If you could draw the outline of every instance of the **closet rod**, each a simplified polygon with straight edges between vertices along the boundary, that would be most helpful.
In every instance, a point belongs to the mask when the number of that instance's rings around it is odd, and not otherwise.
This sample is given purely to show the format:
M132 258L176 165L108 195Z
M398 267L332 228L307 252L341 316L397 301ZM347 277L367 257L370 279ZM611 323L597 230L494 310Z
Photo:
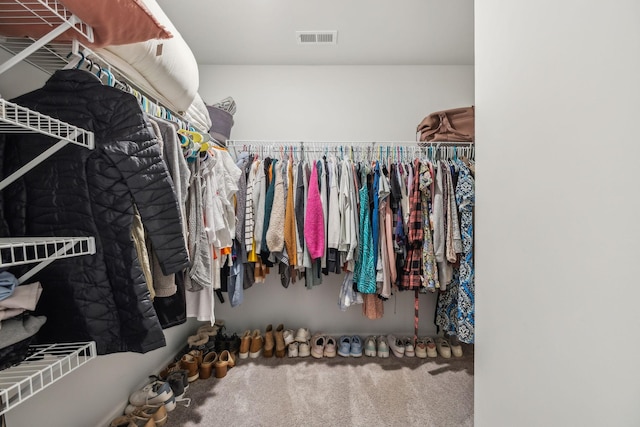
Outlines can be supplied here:
M242 145L259 146L274 146L278 147L297 146L317 146L321 145L338 146L347 146L351 145L361 147L399 146L400 147L418 147L425 148L430 146L434 147L439 146L474 146L474 142L455 142L451 141L445 142L404 141L326 141L318 140L316 141L306 140L227 140L227 147L241 147Z

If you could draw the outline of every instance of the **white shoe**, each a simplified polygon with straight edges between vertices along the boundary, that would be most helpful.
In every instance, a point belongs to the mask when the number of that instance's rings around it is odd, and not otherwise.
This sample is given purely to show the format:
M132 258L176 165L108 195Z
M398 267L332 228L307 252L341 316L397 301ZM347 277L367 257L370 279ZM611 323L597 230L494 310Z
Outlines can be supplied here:
M297 342L291 342L288 346L288 357L293 358L298 357L299 355L299 343Z
M463 352L462 347L459 341L455 335L453 335L448 337L452 354L456 357L461 357L463 356Z
M415 357L415 349L411 339L409 338L403 338L404 346L405 348L404 355L408 357Z
M441 356L445 358L450 358L451 356L451 348L448 341L444 338L442 337L438 337L434 340L436 341L436 345L437 351L440 355Z
M283 331L283 338L286 346L295 341L294 340L293 330L289 329Z
M401 339L396 338L394 335L390 334L387 336L388 344L390 349L396 357L401 358L403 357L405 352L405 348L404 341Z
M364 350L365 356L371 357L375 357L376 355L376 340L374 336L370 336L366 338L364 345Z
M308 341L310 341L311 337L311 335L309 329L305 328L299 328L296 333L295 337L295 341L302 343Z
M389 356L389 347L388 343L387 338L386 336L379 336L377 339L377 356L381 358L388 358Z
M299 348L298 357L306 357L310 356L310 346L309 341L304 341L306 342L297 343L299 344Z

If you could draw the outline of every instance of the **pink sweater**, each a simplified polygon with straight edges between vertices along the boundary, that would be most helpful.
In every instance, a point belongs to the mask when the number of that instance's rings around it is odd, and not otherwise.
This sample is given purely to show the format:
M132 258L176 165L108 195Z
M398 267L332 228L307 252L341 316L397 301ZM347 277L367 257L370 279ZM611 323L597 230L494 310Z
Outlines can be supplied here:
M316 259L323 256L325 247L324 222L323 210L318 183L318 176L316 162L314 162L309 182L308 197L306 205L306 209L304 229L304 236L311 259Z

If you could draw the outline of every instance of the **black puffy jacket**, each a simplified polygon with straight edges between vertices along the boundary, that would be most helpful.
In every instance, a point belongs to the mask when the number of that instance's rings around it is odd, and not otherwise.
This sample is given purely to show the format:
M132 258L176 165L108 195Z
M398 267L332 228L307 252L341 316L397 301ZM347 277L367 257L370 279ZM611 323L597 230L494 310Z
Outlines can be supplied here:
M79 70L62 70L55 73L42 88L19 97L14 102L94 132L97 147L92 151L70 143L3 191L2 234L14 236L95 236L97 254L54 261L34 278L42 283L43 291L36 312L48 317L38 335L39 342L97 341L98 354L128 351L146 352L165 345L164 335L154 309L132 240L131 231L134 203L140 212L145 228L165 274L177 273L189 264L172 181L151 128L134 97L120 90L103 85L93 74ZM3 176L7 175L54 143L53 139L39 134L5 135L1 146Z

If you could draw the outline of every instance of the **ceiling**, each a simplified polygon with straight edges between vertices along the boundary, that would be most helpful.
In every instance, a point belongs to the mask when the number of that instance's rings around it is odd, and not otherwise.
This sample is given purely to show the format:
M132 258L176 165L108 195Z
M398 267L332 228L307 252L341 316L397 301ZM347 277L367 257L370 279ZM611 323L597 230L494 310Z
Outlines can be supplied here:
M473 0L231 0L156 0L191 48L199 64L225 65L473 65L474 33ZM337 45L298 45L295 31L315 31L338 30Z

